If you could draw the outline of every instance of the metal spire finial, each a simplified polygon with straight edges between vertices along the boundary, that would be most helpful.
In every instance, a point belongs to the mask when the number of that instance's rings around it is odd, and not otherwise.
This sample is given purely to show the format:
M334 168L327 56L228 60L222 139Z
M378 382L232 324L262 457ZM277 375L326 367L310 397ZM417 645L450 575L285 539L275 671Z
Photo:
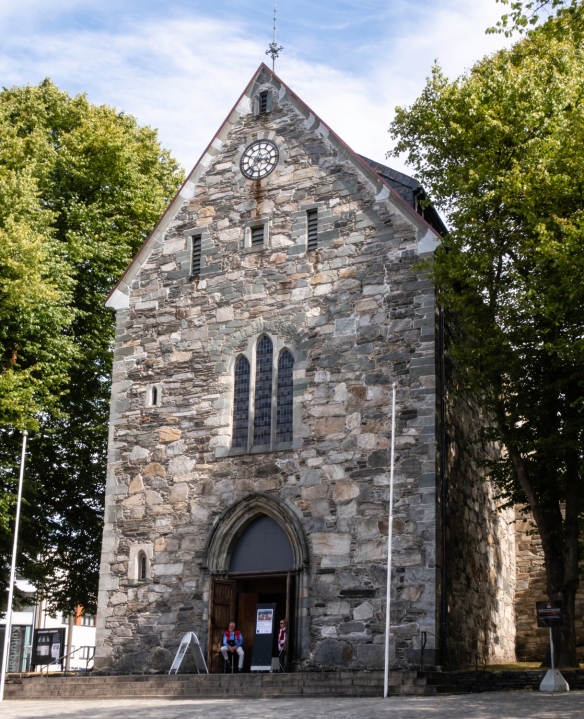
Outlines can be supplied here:
M271 55L272 59L273 67L273 71L275 71L275 61L279 56L279 52L285 49L281 46L278 46L276 39L276 4L274 7L274 17L273 38L273 42L269 46L269 50L266 51L265 55Z

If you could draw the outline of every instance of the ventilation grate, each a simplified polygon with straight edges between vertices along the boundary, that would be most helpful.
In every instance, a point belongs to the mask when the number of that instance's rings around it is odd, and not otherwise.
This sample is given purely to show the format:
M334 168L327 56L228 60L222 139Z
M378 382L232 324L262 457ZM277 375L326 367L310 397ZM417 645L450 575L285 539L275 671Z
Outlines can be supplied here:
M308 230L307 235L307 248L309 251L317 249L318 239L318 211L314 209L307 211L307 226Z
M252 246L263 245L264 243L264 225L260 225L262 226L251 228L251 242Z
M259 113L264 115L267 111L268 107L268 91L260 92L259 99Z
M196 276L200 274L201 268L201 236L194 236L192 239L192 275Z

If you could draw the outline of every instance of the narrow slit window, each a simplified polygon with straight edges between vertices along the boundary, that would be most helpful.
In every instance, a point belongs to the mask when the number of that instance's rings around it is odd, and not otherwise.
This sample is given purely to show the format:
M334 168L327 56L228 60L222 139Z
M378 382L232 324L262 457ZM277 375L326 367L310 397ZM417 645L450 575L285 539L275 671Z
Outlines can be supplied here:
M271 431L272 397L273 355L273 344L269 337L263 336L257 345L256 362L256 374L254 428L254 437L253 442L254 446L270 445Z
M246 357L242 357L236 362L235 371L234 406L233 415L233 448L242 447L247 448L248 438L249 406L250 378L250 363Z
M141 553L139 557L139 561L138 574L139 580L145 580L147 577L147 559L145 554Z
M192 241L192 276L199 276L201 269L201 236L193 236Z
M292 354L286 349L281 355L278 362L278 381L277 404L277 420L276 439L277 443L288 442L292 442L293 436L293 368L294 362Z
M307 210L307 248L309 251L317 249L318 239L318 209Z
M157 406L158 400L158 388L156 387L152 387L151 392L151 405L153 406Z
M268 107L268 91L262 91L259 96L259 114L263 114L267 113Z
M260 225L262 226L255 227L251 229L251 245L253 246L264 245L264 225Z

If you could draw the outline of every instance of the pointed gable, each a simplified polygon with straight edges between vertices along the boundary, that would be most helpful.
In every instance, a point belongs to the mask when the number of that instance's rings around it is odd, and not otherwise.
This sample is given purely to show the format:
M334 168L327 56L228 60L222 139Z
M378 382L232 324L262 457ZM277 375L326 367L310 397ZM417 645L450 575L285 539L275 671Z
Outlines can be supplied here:
M412 190L421 189L416 181L357 154L288 87L263 62L229 114L157 224L136 255L106 301L106 306L114 310L129 308L130 287L134 279L153 251L161 248L164 242L173 242L167 235L169 228L196 194L199 181L213 171L213 167L220 164L225 145L233 130L250 114L257 115L262 101L266 103L264 110L271 110L273 101L284 103L305 119L305 128L312 131L322 142L325 153L336 153L337 161L349 163L362 180L369 185L377 203L385 203L391 213L415 228L418 254L433 252L440 243L439 238L444 226L433 208L426 219L416 211L416 205L410 201L404 178L409 182ZM285 151L280 153L279 164L281 170L285 167L286 155ZM267 88L271 91L262 99L258 92ZM176 240L176 250L183 244L179 236ZM393 178L391 174L400 175L400 179ZM300 181L304 178L296 177Z

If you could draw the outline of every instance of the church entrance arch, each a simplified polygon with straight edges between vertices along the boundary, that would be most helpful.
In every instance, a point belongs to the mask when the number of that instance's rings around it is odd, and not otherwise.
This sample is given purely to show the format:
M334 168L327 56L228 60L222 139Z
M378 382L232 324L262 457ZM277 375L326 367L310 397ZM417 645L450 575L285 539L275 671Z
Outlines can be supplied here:
M229 508L220 516L208 538L203 561L211 576L209 607L208 663L213 671L222 671L222 662L219 652L222 635L230 621L236 622L244 637L245 669L250 667L255 627L256 607L258 603L272 603L276 605L276 628L281 618L287 621L289 650L286 659L288 665L296 652L298 628L298 591L303 581L304 571L308 564L308 547L302 526L298 518L283 501L266 493L253 493ZM278 656L274 641L273 656Z

